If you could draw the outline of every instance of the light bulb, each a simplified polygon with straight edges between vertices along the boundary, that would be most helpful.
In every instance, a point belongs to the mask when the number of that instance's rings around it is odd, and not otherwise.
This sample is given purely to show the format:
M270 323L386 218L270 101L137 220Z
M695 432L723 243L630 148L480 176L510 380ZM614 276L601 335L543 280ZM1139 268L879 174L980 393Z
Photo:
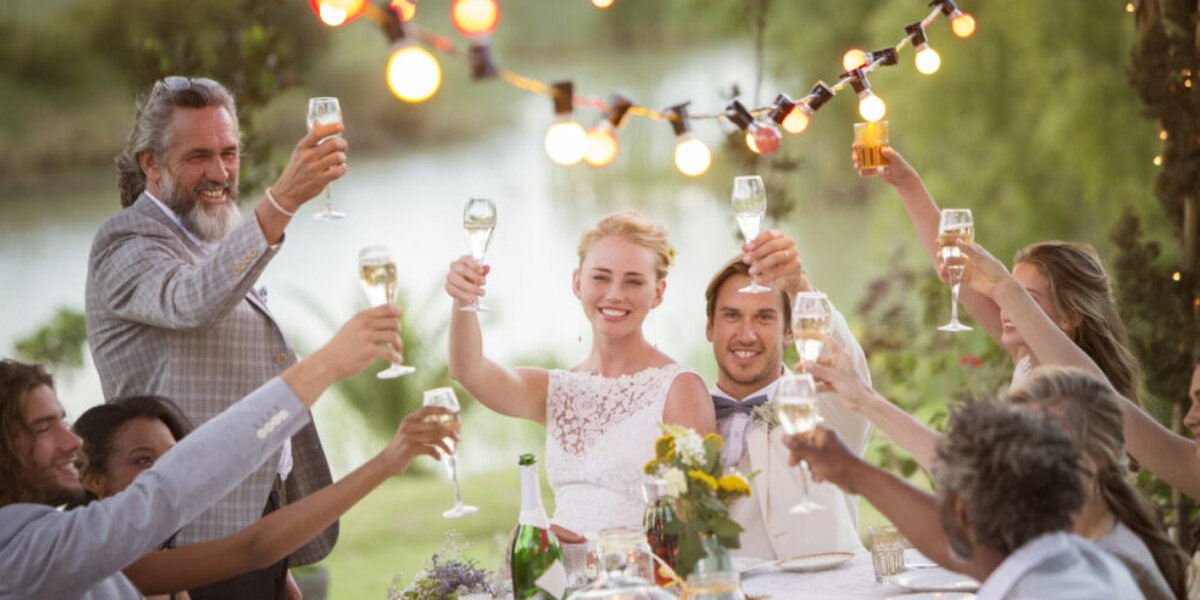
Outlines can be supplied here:
M387 83L394 95L405 101L413 103L424 101L436 92L440 84L441 75L440 68L435 58L426 50L420 46L408 45L399 48L390 56L387 66Z
M867 57L866 52L860 49L855 48L847 51L843 56L843 66L845 71L851 71L865 65Z
M676 146L674 157L677 168L685 175L694 177L703 174L710 166L712 158L709 148L703 141L689 136L681 136Z
M392 0L391 7L397 11L400 17L402 22L407 22L412 20L415 15L417 8L415 0Z
M859 110L862 117L869 122L874 122L882 119L886 111L886 106L883 100L868 90L860 97Z
M609 124L605 122L587 131L587 140L584 160L590 165L596 167L603 167L612 163L618 151L618 141Z
M969 37L975 32L976 26L975 20L970 14L959 12L951 18L951 26L955 35L961 38L965 38Z
M763 154L772 154L778 150L781 142L781 136L779 132L775 127L763 124L759 124L752 129L752 133L753 143L750 147L756 152Z
M937 71L940 67L941 60L939 54L927 44L923 44L918 50L915 57L915 64L918 71L924 74L931 74Z
M367 0L310 0L310 6L322 21L327 25L334 27L348 23L358 18L365 10L367 6Z
M797 104L789 114L784 119L781 125L788 132L792 134L799 134L806 130L809 124L811 116L811 112L807 106L803 104Z
M613 4L613 0L592 0L593 5L598 8L604 9L609 7Z
M451 8L453 24L462 35L469 37L492 33L496 28L499 17L499 8L495 0L455 0Z
M761 153L757 146L754 136L752 132L747 132L745 135L745 142L748 148L752 151L756 153Z
M556 123L549 128L545 137L544 144L548 155L555 162L561 165L567 166L575 164L582 160L587 150L588 143L587 134L579 123L567 120L563 120Z

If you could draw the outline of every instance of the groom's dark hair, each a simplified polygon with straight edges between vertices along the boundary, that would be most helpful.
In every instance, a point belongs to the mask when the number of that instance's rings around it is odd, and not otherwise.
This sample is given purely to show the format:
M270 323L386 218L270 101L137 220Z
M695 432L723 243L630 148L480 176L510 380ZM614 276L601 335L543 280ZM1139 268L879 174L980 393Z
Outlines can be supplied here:
M749 265L743 262L742 255L738 255L727 262L711 280L705 292L707 321L710 325L714 321L717 296L724 283L731 277L738 274L749 276ZM787 292L779 290L782 299L783 307L782 320L784 324L784 332L791 328L791 304Z

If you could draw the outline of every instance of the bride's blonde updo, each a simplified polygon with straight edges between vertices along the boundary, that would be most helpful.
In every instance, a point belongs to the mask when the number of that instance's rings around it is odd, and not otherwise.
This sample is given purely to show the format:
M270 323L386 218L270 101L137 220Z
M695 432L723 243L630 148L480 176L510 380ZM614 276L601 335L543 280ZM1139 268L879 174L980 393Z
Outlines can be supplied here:
M617 236L650 250L655 255L655 274L658 281L665 278L674 256L674 249L669 240L666 229L650 221L643 215L634 211L625 211L611 214L603 218L593 227L584 231L581 237L578 249L579 264L580 268L588 251L595 242L607 236Z

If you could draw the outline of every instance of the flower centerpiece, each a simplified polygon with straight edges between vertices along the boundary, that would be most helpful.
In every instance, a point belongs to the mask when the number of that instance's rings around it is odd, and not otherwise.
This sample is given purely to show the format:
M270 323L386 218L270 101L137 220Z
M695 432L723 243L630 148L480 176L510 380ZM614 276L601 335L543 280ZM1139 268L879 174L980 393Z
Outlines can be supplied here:
M491 583L493 573L477 566L475 561L464 557L465 543L460 534L450 530L446 535L446 541L442 548L427 560L423 569L404 589L398 589L402 578L402 574L396 576L387 596L388 600L457 600L477 594L490 598L496 593Z
M676 425L660 425L665 433L655 443L655 458L645 465L645 474L664 479L666 495L674 499L679 519L668 524L665 533L678 535L678 547L675 559L675 571L684 578L693 572L698 562L710 553L705 549L704 538L716 538L721 549L740 548L739 535L744 529L729 517L729 507L737 498L749 496L751 492L747 479L739 473L724 474L720 458L723 441L718 434L710 434L702 438L693 429Z

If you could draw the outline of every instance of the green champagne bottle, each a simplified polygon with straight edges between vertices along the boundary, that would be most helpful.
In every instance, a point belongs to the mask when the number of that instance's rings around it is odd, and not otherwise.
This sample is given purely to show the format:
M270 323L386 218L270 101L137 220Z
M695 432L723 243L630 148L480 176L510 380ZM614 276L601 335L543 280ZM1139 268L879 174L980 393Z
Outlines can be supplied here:
M550 530L549 521L542 503L538 474L534 454L523 454L519 460L521 475L521 507L518 524L510 551L514 599L561 600L564 596L567 582L566 573L562 560L562 551L556 538Z

